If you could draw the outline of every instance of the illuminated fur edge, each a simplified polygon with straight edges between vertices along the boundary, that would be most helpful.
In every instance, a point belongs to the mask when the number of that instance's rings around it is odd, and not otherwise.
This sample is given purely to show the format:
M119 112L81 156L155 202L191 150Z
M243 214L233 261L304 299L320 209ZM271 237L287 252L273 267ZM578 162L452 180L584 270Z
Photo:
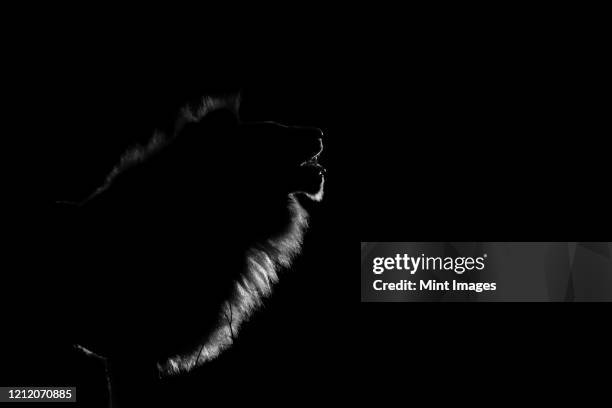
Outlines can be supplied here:
M157 153L174 140L187 124L197 122L202 119L207 115L217 110L227 109L234 113L238 120L238 112L241 98L239 94L231 94L224 96L204 96L196 106L186 105L180 110L174 125L173 129L169 130L162 129L158 129L154 131L152 136L146 145L135 145L128 149L121 157L119 161L108 174L103 184L84 200L79 205L85 204L109 188L117 177L126 170L146 160Z
M220 308L218 326L203 340L198 348L189 352L171 357L157 364L158 369L161 376L172 375L186 372L215 358L224 350L231 346L241 326L271 293L273 284L278 281L278 274L281 269L289 267L292 260L300 251L304 232L308 223L307 213L300 205L292 194L289 204L293 219L287 230L281 234L255 246L248 250L246 256L247 264L239 279L235 282L232 295Z

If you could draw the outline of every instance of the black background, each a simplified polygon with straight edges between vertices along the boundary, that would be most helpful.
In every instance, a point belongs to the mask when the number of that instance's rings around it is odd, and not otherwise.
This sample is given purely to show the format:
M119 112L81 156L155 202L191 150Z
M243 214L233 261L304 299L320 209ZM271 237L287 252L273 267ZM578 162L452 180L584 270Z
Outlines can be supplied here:
M595 44L561 36L551 38L522 33L506 28L499 32L486 30L434 33L425 41L415 41L401 53L382 48L370 85L372 94L367 95L364 116L370 118L368 131L361 139L361 177L364 214L362 227L363 241L511 241L515 240L604 241L611 239L607 181L609 157L606 145L603 89L607 89L600 53Z
M598 40L598 25L576 26L578 19L555 19L557 9L544 16L527 10L522 16L473 13L473 19L461 14L448 18L439 9L419 24L388 25L371 61L363 117L369 118L367 126L361 126L360 165L361 241L605 241L611 240L608 191L609 157L605 133L609 130L604 94L610 89ZM364 377L384 381L385 392L377 392L371 399L379 403L406 401L417 396L442 400L458 398L467 401L520 401L542 395L547 402L561 396L568 399L582 389L584 380L600 384L593 367L607 364L604 321L609 313L608 304L523 304L362 304L359 336L367 350ZM588 388L597 394L597 384ZM575 372L587 373L582 379Z

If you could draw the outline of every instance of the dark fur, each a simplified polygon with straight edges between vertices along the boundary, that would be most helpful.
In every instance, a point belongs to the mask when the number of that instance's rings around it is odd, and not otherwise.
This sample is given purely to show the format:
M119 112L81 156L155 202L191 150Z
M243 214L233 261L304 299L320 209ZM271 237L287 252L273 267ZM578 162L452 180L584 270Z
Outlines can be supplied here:
M87 271L86 283L90 289L79 301L92 317L80 333L79 343L99 354L125 359L137 353L140 358L156 362L161 374L168 374L187 370L214 357L232 342L243 320L269 295L279 269L289 266L292 258L299 252L308 217L295 194L321 199L322 185L316 169L299 166L320 152L320 131L312 128L293 128L271 123L244 124L238 121L238 99L234 97L215 98L207 97L192 106L183 107L170 130L157 130L147 145L131 148L110 173L105 183L80 205L81 267Z

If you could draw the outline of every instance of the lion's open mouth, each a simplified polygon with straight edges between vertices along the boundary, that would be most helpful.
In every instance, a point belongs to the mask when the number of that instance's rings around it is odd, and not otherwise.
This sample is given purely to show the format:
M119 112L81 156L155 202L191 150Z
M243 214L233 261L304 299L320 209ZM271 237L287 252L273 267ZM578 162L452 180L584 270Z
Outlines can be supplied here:
M319 157L321 154L322 150L321 150L311 158L308 160L300 164L300 167L304 167L312 169L310 170L312 171L316 171L322 177L324 173L325 175L326 170L318 161Z
M300 188L299 191L305 194L310 198L316 201L321 201L323 194L324 177L326 170L319 162L319 158L323 149L308 160L300 164L298 171L299 184Z

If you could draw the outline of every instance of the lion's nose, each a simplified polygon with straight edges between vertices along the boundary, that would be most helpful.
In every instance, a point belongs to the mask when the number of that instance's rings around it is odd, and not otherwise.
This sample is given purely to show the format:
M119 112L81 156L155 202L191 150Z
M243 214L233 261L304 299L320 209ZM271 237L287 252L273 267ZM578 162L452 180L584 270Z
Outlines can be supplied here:
M317 129L319 133L318 144L318 150L316 154L319 155L323 150L323 140L324 134L322 130L321 129Z

